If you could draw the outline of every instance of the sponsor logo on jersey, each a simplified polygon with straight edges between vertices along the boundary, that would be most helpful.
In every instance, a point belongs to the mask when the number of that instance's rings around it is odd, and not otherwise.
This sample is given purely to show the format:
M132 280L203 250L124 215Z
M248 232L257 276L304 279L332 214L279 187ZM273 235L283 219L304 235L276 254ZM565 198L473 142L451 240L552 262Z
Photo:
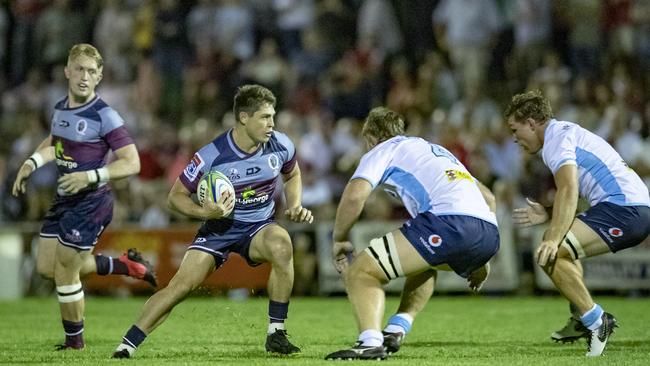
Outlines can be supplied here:
M236 203L243 205L253 204L258 203L264 203L269 200L269 196L270 195L266 194L265 195L257 197L249 198L246 199L242 198L236 198Z
M256 166L255 167L247 168L246 171L246 176L254 175L260 172L261 170L262 169Z
M65 128L70 126L70 122L63 120L61 120L58 125Z
M82 119L77 122L76 129L77 133L84 136L87 128L87 122L83 119Z
M454 169L447 169L446 171L445 169L445 174L449 182L452 182L458 180L467 180L471 182L474 182L474 178L472 177L470 173Z
M203 243L207 241L208 240L204 237L199 237L193 242L196 243Z
M185 176L191 181L193 181L197 178L198 174L205 163L204 162L201 157L198 153L195 153L192 159L185 169L184 172Z
M65 167L69 169L73 169L78 167L78 165L73 158L65 154L63 144L61 140L57 140L54 145L55 149L56 164Z
M255 196L256 192L255 190L254 190L250 187L248 187L241 193L242 199L245 200L253 196Z
M230 181L233 181L241 178L239 171L235 168L230 168L228 171L228 177Z
M617 238L623 236L624 234L623 230L619 228L613 227L611 228L609 228L608 233L613 237Z
M280 166L280 162L278 156L274 154L270 154L268 159L268 163L272 170L279 170Z

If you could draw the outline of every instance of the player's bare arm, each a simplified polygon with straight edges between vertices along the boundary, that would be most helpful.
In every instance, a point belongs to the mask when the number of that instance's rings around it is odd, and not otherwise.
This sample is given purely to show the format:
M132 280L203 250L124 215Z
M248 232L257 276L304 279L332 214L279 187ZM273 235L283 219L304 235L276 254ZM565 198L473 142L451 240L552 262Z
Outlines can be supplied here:
M527 206L520 208L514 208L512 216L514 224L520 227L528 227L540 224L547 222L550 218L550 216L547 208L543 206L539 203L526 198Z
M23 163L18 172L12 188L12 193L15 197L25 192L25 188L26 182L32 172L55 159L54 149L51 145L51 135L48 135L39 145L31 156Z
M302 207L301 202L302 186L300 169L297 162L292 170L292 171L286 174L283 174L284 190L288 209L285 210L285 214L291 221L312 223L313 219L312 212L306 208Z
M575 165L563 165L557 172L554 177L557 189L553 209L551 222L542 242L535 252L535 259L540 266L545 266L553 262L557 253L559 245L569 230L574 220L577 207L579 191L578 187L577 168Z
M59 186L68 193L74 194L85 188L91 184L108 182L110 180L114 180L124 178L139 173L140 169L140 162L138 153L134 144L130 144L114 151L115 155L117 159L103 168L86 171L76 172L62 175L58 181Z
M480 180L475 179L477 185L491 212L496 213L496 199L493 193L489 188L479 181Z
M230 213L234 207L235 201L234 196L228 191L224 192L219 198L217 202L212 202L207 199L203 206L194 202L191 197L191 192L185 187L181 181L177 178L168 195L168 203L171 208L189 217L205 220L212 219L219 219L227 216L226 213Z
M336 269L341 273L345 271L350 261L354 249L349 240L349 232L354 224L360 216L366 201L372 192L372 186L366 179L352 179L345 187L341 200L337 209L336 218L333 231L333 242L332 255Z

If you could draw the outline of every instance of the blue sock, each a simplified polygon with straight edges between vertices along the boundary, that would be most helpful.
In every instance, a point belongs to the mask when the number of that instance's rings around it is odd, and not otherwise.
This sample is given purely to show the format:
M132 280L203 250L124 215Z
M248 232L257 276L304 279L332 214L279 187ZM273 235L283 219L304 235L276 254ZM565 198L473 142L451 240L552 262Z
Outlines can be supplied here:
M602 308L598 304L594 304L594 305L591 309L581 316L580 320L585 327L592 331L596 329L602 325L602 316L604 312Z
M385 332L392 333L403 332L401 333L407 334L411 330L413 319L409 314L405 313L398 313L389 318L387 326L384 329Z

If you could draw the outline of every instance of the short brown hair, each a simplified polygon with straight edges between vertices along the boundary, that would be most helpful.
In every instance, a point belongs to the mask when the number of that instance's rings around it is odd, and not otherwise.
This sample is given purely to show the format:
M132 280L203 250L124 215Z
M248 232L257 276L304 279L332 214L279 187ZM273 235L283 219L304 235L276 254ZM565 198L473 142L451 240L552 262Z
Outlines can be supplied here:
M99 51L93 46L89 44L82 43L80 44L76 44L70 49L68 57L68 63L82 55L94 59L97 65L98 69L102 70L103 66L103 59Z
M385 107L377 107L372 109L366 119L362 131L362 136L366 137L371 136L375 138L380 142L387 140L398 135L404 134L405 123L402 117L397 113Z
M273 93L268 89L260 85L252 84L248 84L239 87L235 96L234 97L233 110L236 120L239 121L239 116L240 112L244 112L250 115L252 115L261 108L265 103L275 107L276 99Z
M508 121L512 115L516 121L520 122L528 118L531 118L536 121L544 123L545 122L553 117L553 115L550 103L542 94L540 90L533 90L513 96L512 100L506 109L504 115L505 120Z

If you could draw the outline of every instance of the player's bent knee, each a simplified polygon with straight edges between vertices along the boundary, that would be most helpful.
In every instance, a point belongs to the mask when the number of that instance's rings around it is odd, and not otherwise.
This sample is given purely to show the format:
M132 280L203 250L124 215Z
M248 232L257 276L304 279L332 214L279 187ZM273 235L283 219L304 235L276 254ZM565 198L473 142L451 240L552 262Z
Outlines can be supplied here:
M289 239L288 236L285 238L276 238L276 240L271 241L267 243L269 253L271 258L268 258L273 262L288 262L292 259L293 253L293 248Z

